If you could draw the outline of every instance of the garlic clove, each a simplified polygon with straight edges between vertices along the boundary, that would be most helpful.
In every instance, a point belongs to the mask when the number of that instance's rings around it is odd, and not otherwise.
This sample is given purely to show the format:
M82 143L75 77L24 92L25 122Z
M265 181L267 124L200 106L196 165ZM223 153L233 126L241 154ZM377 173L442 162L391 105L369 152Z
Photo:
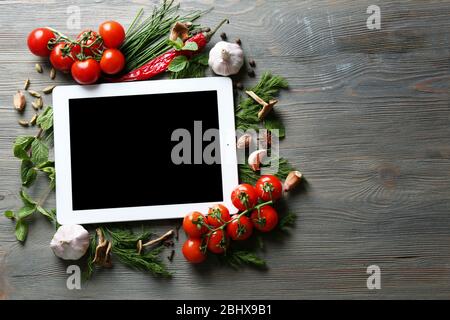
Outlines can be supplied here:
M13 101L15 109L20 112L21 112L24 110L26 103L26 99L22 91L18 90L14 97Z
M252 138L253 137L249 134L243 134L238 140L236 145L238 149L243 149L248 148L251 142Z
M89 246L89 235L88 231L79 225L61 225L58 229L51 241L50 246L53 251L55 255L65 260L77 260L81 258L86 252Z
M294 188L301 182L302 178L302 173L298 171L291 171L288 175L285 181L284 186L284 190L287 192L293 189Z
M259 171L261 166L262 159L267 155L267 150L265 149L260 149L262 150L258 150L251 153L248 158L248 163L250 167L253 171Z

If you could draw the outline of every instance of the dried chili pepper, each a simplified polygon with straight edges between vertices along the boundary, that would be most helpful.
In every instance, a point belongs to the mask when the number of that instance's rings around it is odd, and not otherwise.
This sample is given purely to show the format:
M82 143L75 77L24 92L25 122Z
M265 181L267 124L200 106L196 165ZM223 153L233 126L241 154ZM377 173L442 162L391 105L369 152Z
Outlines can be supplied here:
M229 21L225 19L214 29L209 32L202 32L197 34L186 40L186 42L194 42L198 45L198 50L194 51L172 49L148 62L139 68L128 73L118 78L109 78L105 80L113 82L135 81L146 80L151 78L167 70L174 58L178 56L185 56L189 58L198 53L204 48L211 38L222 25Z

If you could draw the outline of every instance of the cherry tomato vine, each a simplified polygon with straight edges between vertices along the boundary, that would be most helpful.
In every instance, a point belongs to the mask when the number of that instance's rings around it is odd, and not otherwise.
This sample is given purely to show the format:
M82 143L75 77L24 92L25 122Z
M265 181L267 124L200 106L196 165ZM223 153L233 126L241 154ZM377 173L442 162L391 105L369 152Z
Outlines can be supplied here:
M282 196L282 184L275 176L269 175L263 175L256 183L255 187L249 184L241 184L234 189L231 195L233 205L241 211L230 217L228 208L221 204L215 205L209 209L206 216L197 211L192 212L185 216L183 223L183 228L188 237L182 249L183 254L188 261L192 263L201 263L206 259L207 251L217 254L226 254L228 248L230 244L230 239L236 241L240 241L248 239L252 234L254 228L262 232L268 232L273 230L278 223L278 215L273 205Z

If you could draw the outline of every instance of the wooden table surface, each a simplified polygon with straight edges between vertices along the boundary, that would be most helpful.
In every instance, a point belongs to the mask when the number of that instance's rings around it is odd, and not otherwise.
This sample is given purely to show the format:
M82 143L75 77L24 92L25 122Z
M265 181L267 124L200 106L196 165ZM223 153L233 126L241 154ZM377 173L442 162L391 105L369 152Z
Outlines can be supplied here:
M184 8L216 8L201 21L211 26L224 17L230 17L231 24L223 27L231 39L241 37L247 56L256 59L258 76L265 70L287 77L291 89L283 93L277 111L287 126L287 137L281 144L281 153L305 174L309 182L308 191L289 197L288 206L299 215L295 229L281 241L269 241L263 254L270 266L268 271L245 269L238 272L225 267L207 264L195 269L177 253L170 269L176 273L172 280L156 279L149 275L131 270L118 263L112 269L99 272L79 290L67 290L66 264L54 256L48 245L53 233L51 225L39 216L32 222L26 246L15 241L13 223L4 217L0 217L0 297L16 299L80 298L145 299L191 298L200 299L223 298L272 298L283 299L330 298L450 298L450 136L449 67L450 1L423 1L285 0L281 1L193 0L180 2ZM32 132L17 125L18 115L12 108L12 96L29 76L35 89L49 85L47 62L44 74L37 74L34 69L37 58L29 54L24 40L28 32L35 27L48 25L73 35L81 30L69 30L66 23L68 6L75 5L81 9L81 27L96 28L100 22L113 18L128 26L140 6L149 9L154 1L109 1L3 0L0 6L0 211L19 208L19 161L12 157L11 147L15 136ZM369 30L366 25L367 9L372 3L381 7L381 30ZM381 290L367 290L366 267L377 264L381 270ZM174 225L175 221L157 221L150 224L155 231L162 232ZM43 182L32 189L32 194L41 194L45 188ZM57 84L70 83L70 78L58 75ZM48 207L55 206L53 195L48 202Z

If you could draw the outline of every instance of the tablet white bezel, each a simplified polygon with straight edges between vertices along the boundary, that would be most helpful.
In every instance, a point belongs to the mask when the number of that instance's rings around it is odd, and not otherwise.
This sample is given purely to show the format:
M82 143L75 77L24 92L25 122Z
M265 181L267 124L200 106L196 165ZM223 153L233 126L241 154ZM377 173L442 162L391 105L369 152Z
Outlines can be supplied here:
M85 86L74 85L70 86L58 86L53 91L54 120L55 162L57 177L56 191L57 211L57 219L60 224L81 224L128 221L180 218L191 211L199 211L205 213L211 205L217 202L149 206L84 210L72 210L72 185L69 110L69 99L93 97L116 96L203 91L217 91L218 101L219 127L222 175L223 193L223 199L218 199L218 203L223 203L231 209L235 209L230 200L231 191L238 183L233 95L231 79L220 77L207 78L172 80L158 80ZM136 108L128 112L139 112Z

